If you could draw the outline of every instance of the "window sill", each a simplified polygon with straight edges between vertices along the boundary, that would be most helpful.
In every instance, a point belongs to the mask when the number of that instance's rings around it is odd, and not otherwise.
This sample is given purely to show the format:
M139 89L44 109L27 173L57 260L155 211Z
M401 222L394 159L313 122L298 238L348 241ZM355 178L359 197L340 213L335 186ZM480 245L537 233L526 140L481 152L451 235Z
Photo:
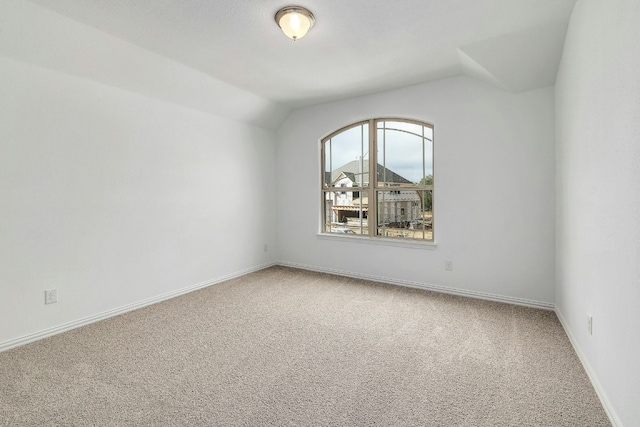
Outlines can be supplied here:
M380 237L372 237L362 236L358 237L352 236L344 236L327 233L318 233L317 237L322 240L336 241L387 246L392 246L428 250L433 250L437 247L437 243L434 241L418 241L407 239L408 240L396 239L392 239Z

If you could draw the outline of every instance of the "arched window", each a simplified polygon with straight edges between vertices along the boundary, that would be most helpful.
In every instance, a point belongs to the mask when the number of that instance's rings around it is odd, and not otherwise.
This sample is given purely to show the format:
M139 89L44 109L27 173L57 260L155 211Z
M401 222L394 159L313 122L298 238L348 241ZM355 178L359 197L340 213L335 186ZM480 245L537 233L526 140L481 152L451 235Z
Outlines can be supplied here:
M433 124L405 119L388 119L384 118L358 122L334 132L321 141L322 183L321 193L323 210L322 215L322 232L333 234L433 241L433 192L434 186L433 163Z

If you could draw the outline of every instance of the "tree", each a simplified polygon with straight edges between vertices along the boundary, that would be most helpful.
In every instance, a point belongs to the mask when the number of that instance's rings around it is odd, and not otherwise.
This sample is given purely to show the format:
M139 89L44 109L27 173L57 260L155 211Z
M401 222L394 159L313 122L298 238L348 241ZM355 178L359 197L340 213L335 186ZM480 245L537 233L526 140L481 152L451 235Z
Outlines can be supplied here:
M423 205L423 209L426 211L431 211L432 209L432 191L426 191L424 197L422 201ZM419 185L433 185L433 175L427 175L420 180Z

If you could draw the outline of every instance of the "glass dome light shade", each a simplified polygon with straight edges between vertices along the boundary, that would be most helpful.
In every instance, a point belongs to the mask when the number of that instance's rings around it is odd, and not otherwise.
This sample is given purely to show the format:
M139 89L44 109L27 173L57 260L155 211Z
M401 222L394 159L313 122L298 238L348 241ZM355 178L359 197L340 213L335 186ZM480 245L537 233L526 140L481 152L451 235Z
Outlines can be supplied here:
M280 10L276 14L275 19L282 31L290 38L295 41L305 36L311 27L314 25L315 19L312 13L303 7L293 7L287 7Z

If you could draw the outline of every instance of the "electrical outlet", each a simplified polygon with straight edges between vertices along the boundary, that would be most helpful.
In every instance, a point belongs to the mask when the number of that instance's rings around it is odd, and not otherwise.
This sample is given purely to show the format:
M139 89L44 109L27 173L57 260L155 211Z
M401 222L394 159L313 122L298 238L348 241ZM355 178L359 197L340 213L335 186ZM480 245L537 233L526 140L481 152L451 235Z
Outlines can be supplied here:
M588 332L591 336L593 333L593 317L590 315L587 316L587 322Z
M265 251L263 252L268 252L268 244L264 244L263 250Z
M453 261L451 260L445 260L444 262L444 266L445 270L450 271L454 270L453 269Z
M57 289L53 289L49 290L45 290L45 304L49 304L56 303L58 299L57 294Z

